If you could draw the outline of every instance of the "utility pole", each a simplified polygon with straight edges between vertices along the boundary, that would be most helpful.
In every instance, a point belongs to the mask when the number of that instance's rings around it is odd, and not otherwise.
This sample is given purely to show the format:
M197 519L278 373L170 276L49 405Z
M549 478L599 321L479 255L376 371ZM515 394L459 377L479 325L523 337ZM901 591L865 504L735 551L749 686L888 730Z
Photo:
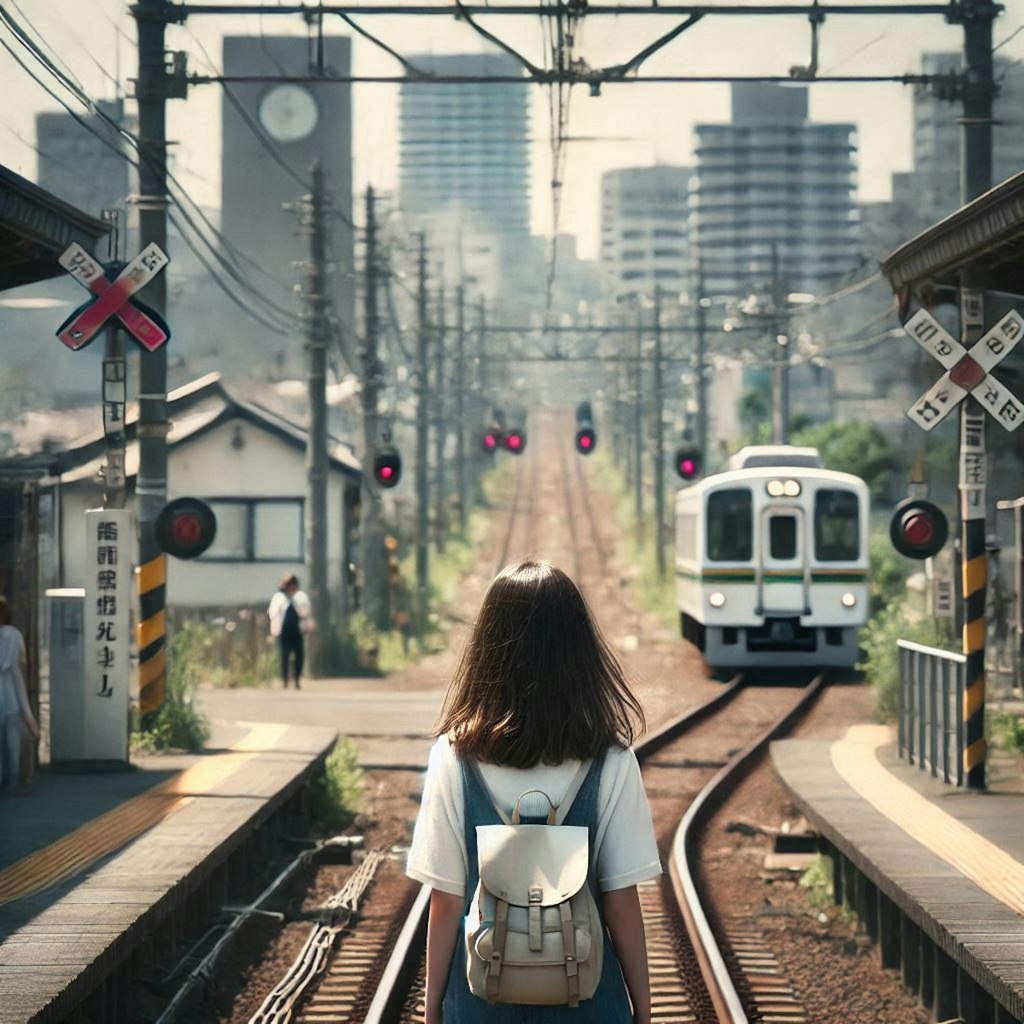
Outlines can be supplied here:
M665 533L665 474L663 408L664 403L661 304L661 287L655 286L654 320L654 428L655 432L654 473L656 544L657 567L659 579L664 580L666 572Z
M428 410L429 392L428 366L429 346L429 328L427 312L427 271L426 238L421 232L419 239L417 306L418 328L416 388L417 405L416 414L416 495L417 522L416 541L416 569L418 614L422 628L427 613L429 581L429 418Z
M319 627L310 636L310 666L314 678L326 675L326 646L331 627L331 604L328 587L327 526L327 465L326 346L328 330L326 287L326 260L324 175L320 162L316 161L312 168L312 190L302 203L304 222L310 245L310 259L304 294L306 309L304 320L308 358L307 386L310 415L310 426L306 449L307 488L305 513L306 571L313 616Z
M457 434L456 457L458 480L458 507L460 536L465 538L468 526L469 482L469 470L466 448L465 399L466 382L465 363L465 296L462 282L457 287L457 334L455 396L456 403L455 416Z
M136 629L139 652L139 705L142 715L156 711L164 701L166 678L166 634L165 621L166 557L155 539L155 521L166 502L167 488L167 347L163 347L139 353L138 423L139 463L135 492L139 542L138 568L139 620ZM167 178L166 99L172 93L165 56L166 0L140 0L130 10L137 23L139 68L135 87L138 111L139 183L139 234L142 245L154 243L167 252ZM145 301L161 314L166 312L167 274L158 274L146 288Z
M786 292L779 266L778 247L773 244L771 248L772 274L772 307L773 315L771 320L774 336L772 368L772 427L773 443L781 445L788 444L789 404L789 384L788 325L786 319Z
M701 261L698 265L698 289L696 311L696 369L697 437L697 444L702 466L708 467L708 421L706 367L706 314L711 301L705 298L705 286L703 264Z
M368 187L366 195L366 245L365 262L366 284L364 298L364 346L362 350L363 376L361 394L363 417L363 447L364 453L362 507L363 520L360 532L360 551L363 570L363 602L368 618L379 629L390 629L389 578L384 541L382 497L374 482L371 467L380 434L378 409L381 372L378 350L379 335L378 286L379 274L375 212L375 197L372 187Z
M636 328L636 359L633 369L633 436L634 443L633 460L634 512L636 523L637 543L642 546L645 540L643 498L643 456L644 448L643 425L643 365L642 361L643 337L643 322L642 311L638 305Z
M985 719L986 678L985 671L987 565L985 468L972 482L965 469L968 456L979 457L983 468L986 460L985 413L979 410L977 400L968 394L960 409L960 457L961 575L964 613L963 620L962 649L966 659L964 683L964 774L969 788L985 789ZM965 74L963 80L963 118L961 122L961 201L967 204L992 186L992 119L995 90L992 50L992 23L1002 8L989 0L964 0L959 11L964 28ZM960 274L961 340L969 351L986 329L982 272L970 266Z
M447 327L446 323L445 292L443 282L438 291L438 302L433 399L435 411L434 429L435 451L434 536L437 553L444 553L446 549L447 519L446 505L447 501L445 474L445 450L447 437L445 364Z

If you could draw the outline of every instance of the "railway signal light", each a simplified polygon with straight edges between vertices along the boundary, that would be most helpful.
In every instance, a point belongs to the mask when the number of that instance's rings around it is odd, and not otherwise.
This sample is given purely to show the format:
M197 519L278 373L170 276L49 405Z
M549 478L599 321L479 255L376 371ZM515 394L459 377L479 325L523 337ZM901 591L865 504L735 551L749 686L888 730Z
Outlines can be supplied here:
M215 538L217 530L216 516L211 507L205 502L197 498L181 497L166 504L155 520L154 529L157 542L161 550L177 558L188 559L196 557L208 549Z
M680 478L688 482L697 478L702 473L702 458L698 448L687 446L676 449L674 464L676 471Z
M526 447L527 439L525 430L515 428L508 431L504 439L505 446L508 451L514 454L521 454Z
M500 448L504 440L504 433L497 425L493 425L485 431L482 438L482 447L485 453L492 454Z
M933 557L944 545L948 537L948 524L946 516L936 504L922 499L905 499L896 506L890 525L890 538L895 549L901 554L909 558L922 559Z
M397 450L393 447L385 447L377 450L374 456L373 465L373 476L378 485L385 488L395 487L401 479L402 466L401 457Z
M585 426L578 429L576 433L575 442L577 451L584 455L588 455L595 449L597 441L596 436L596 432L592 426Z

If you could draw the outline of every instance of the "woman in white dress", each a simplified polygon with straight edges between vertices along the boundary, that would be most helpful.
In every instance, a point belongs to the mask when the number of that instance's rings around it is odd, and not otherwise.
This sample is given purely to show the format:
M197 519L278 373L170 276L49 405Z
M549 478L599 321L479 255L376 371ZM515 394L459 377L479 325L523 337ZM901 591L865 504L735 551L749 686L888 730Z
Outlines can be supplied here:
M21 753L22 731L27 730L36 739L39 735L39 728L29 703L22 668L26 660L24 642L20 631L11 624L11 613L8 600L0 594L0 788L9 789L25 781L21 774Z

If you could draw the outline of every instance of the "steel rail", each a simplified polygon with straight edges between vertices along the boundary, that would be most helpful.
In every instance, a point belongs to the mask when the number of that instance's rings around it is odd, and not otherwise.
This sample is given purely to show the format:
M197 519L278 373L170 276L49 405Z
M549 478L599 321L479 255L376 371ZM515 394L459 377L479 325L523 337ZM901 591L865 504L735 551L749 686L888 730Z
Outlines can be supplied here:
M819 674L803 691L798 701L766 730L730 759L705 786L689 806L675 834L669 868L674 890L720 1024L747 1024L749 1019L702 905L691 865L698 830L720 805L749 769L753 760L772 739L785 732L810 708L824 686L824 674Z
M494 571L494 576L506 566L514 529L519 509L520 497L522 490L522 479L526 470L520 456L520 462L517 468L514 484L514 488L507 527L502 547Z
M362 1024L396 1024L408 986L408 978L413 975L423 954L423 944L425 939L431 890L429 886L423 885L407 918L369 1010ZM729 703L745 685L744 677L738 674L712 698L670 720L635 745L634 750L638 759L642 762Z

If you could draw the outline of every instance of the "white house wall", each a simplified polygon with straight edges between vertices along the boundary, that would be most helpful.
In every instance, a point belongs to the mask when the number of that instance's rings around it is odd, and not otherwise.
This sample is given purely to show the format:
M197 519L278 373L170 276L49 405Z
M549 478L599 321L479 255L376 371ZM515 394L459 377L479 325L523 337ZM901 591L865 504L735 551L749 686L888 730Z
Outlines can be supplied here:
M186 496L207 500L222 498L277 498L304 499L307 487L304 451L246 421L232 420L193 440L168 449L168 499ZM167 602L170 607L257 605L269 600L285 571L295 572L306 586L305 567L301 561L186 561L169 557ZM102 488L82 482L62 487L63 587L84 586L84 511L102 503ZM328 475L328 584L333 594L340 592L343 518L343 474L333 469ZM236 436L243 441L241 449L231 445ZM134 498L130 498L127 506L134 509Z

